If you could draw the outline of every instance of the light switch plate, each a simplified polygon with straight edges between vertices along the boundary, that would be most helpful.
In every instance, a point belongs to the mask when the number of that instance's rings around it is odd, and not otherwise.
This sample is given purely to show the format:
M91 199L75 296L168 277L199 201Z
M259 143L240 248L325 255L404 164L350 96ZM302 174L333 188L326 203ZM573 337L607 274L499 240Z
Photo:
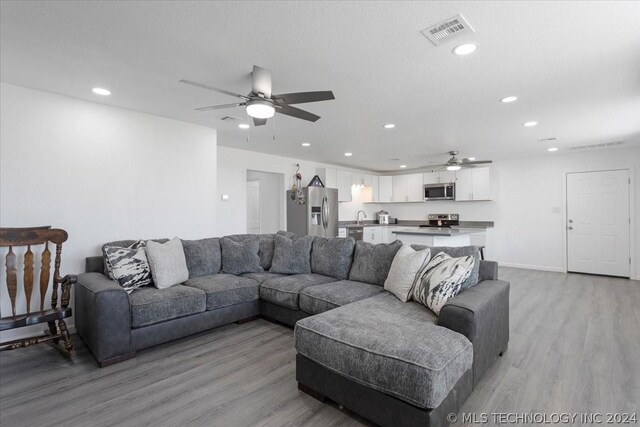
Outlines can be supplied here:
M222 194L221 196L221 200L224 201L229 201L229 195L227 194Z

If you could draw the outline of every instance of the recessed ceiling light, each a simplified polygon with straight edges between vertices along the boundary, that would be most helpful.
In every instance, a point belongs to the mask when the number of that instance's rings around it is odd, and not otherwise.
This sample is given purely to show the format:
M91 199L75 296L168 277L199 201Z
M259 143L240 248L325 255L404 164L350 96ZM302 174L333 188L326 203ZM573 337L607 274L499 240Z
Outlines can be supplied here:
M93 93L98 95L107 96L111 94L111 93L109 90L102 88L95 87L97 88L93 88L92 91Z
M532 127L537 125L539 123L536 121L531 121L523 123L523 126L528 127Z
M311 144L307 142L305 142L301 144L303 147L309 147Z
M468 157L467 159L470 161L475 161L476 159L476 157Z
M547 149L549 152L553 152L558 151L558 148L556 147L551 147Z
M391 129L395 128L395 124L391 123L389 123L382 126L386 129Z
M241 129L249 129L250 127L250 125L243 123L242 123L237 126Z
M352 153L351 152L347 152L343 154L347 157L353 156L352 155Z
M500 101L503 103L510 103L516 101L518 98L515 96L508 96L506 97L501 99Z
M403 169L407 167L407 165L400 165L400 168L404 168Z
M453 53L460 56L467 55L474 52L477 48L477 45L474 43L467 43L469 44L464 44L457 47L453 49Z

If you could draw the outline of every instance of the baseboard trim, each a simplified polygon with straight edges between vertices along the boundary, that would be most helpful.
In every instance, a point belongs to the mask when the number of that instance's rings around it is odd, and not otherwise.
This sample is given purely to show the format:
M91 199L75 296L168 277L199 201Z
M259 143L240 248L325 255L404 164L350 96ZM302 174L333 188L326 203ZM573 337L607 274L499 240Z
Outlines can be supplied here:
M563 268L543 266L523 264L503 262L498 261L499 266L515 268L526 269L555 272L565 273L567 272Z

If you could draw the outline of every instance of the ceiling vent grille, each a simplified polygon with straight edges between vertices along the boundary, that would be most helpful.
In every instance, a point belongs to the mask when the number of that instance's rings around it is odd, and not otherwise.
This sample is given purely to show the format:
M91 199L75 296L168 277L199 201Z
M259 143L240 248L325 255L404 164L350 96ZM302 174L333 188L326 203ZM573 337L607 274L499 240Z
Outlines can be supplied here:
M617 141L613 142L603 143L589 145L585 145L569 147L569 150L582 150L600 148L624 145L624 141Z
M474 32L473 28L469 24L462 15L457 15L453 17L421 31L422 34L436 46L440 46L453 40Z
M220 120L224 121L228 121L241 120L240 118L233 116L225 116L220 119Z

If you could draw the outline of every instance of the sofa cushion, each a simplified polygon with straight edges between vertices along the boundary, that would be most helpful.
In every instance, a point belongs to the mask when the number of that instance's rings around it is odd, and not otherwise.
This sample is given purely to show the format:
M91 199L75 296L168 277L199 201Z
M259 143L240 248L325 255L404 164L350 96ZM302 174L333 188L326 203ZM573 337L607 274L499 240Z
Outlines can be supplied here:
M227 236L229 239L240 242L257 236L259 240L259 248L258 255L260 259L260 266L265 270L269 270L271 266L274 253L275 240L275 234L261 234L257 235L253 234L241 234Z
M394 258L397 252L403 244L398 240L388 244L381 243L376 245L362 241L356 241L353 264L350 271L349 280L363 282L383 286Z
M288 237L282 234L275 235L275 250L270 272L284 274L307 274L311 273L310 260L310 254L314 236Z
M341 306L350 303L379 294L384 291L382 287L365 283L346 280L307 287L300 291L300 309L310 314L318 314Z
M307 274L291 275L273 278L263 282L260 286L260 298L270 302L290 309L299 310L299 292L303 289L312 286L336 281L336 279L326 276L311 273Z
M259 238L255 235L251 238L247 238L241 241L235 241L226 237L220 239L222 258L222 272L229 274L239 275L243 273L254 272L262 272L263 270L260 264L260 259L258 255L259 247Z
M355 242L354 238L331 238L315 237L312 245L311 256L311 272L336 278L340 280L344 280L348 279L353 257Z
M193 314L204 312L206 308L206 295L202 290L182 285L176 285L171 287L163 289L158 289L154 287L143 287L130 294L129 298L131 310L131 322L132 328L138 328Z
M245 302L257 300L259 297L259 284L254 280L244 277L221 273L197 277L187 280L183 285L203 290L206 294L206 310L213 310Z
M147 256L155 287L162 289L182 283L189 278L189 273L182 244L179 238L176 237L165 243L157 243L152 241L148 241L146 247Z
M436 324L436 317L429 309L415 302L403 303L387 291L377 295L313 316L298 321L295 327L295 345L299 354L335 372L361 384L410 403L421 408L437 408L457 382L472 366L473 350L470 341L461 334Z
M249 278L254 280L261 284L267 280L278 277L281 277L285 275L281 274L273 273L266 271L265 272L245 273L240 276L244 277Z
M433 259L438 253L443 252L452 257L457 258L469 256L473 256L474 264L471 273L462 284L460 292L477 284L479 280L480 259L481 260L479 247L475 246L451 247L431 247L431 255Z
M182 240L183 247L190 278L219 273L221 269L221 251L219 238L207 238L198 240Z

